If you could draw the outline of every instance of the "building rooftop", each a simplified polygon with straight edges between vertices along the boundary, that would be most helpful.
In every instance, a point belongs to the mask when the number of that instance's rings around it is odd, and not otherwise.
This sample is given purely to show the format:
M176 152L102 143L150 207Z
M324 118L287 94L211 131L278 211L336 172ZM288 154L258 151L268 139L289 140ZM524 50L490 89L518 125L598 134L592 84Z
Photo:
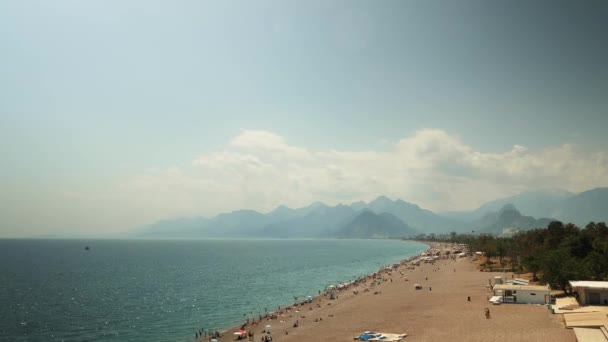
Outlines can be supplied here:
M599 289L608 289L608 281L569 281L570 284L573 288L578 287L592 288Z
M551 289L547 286L537 285L523 285L503 284L496 284L493 289L496 290L520 290L539 291L548 291Z

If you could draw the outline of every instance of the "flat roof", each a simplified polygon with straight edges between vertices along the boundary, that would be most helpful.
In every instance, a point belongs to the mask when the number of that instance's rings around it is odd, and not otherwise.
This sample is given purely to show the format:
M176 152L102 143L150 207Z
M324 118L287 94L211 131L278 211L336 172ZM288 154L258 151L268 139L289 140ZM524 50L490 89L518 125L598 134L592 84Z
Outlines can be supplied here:
M608 289L608 281L569 281L570 285L573 287L582 287L589 288L604 289Z
M522 285L502 284L496 284L493 289L496 290L519 290L540 291L550 291L549 287L547 286L535 285Z
M603 326L608 324L608 319L605 313L597 312L592 312L588 313L568 313L563 315L566 327L566 328L581 327L598 327Z
M576 336L577 341L606 341L606 339L602 331L602 330L595 328L584 328L574 327L573 329Z

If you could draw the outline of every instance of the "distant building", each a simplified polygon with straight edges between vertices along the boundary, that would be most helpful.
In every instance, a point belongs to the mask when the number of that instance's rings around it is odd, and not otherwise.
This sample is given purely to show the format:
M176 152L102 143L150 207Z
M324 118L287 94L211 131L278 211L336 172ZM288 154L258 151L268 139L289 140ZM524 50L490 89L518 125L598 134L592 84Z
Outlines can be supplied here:
M572 291L578 294L578 301L580 305L608 305L608 281L569 281L570 286L572 287Z
M520 229L516 227L507 227L502 229L502 234L500 234L504 237L511 237L519 233L520 231Z
M546 304L550 303L550 286L530 285L497 284L493 287L494 295L502 297L502 302L505 303L538 304Z

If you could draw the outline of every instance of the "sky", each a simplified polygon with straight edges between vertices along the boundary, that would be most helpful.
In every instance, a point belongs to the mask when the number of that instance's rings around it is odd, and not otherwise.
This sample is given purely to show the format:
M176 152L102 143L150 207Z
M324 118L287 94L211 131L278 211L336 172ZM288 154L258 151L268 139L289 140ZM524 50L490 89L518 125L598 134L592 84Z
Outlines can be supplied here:
M372 199L380 195L406 200L435 211L471 210L490 200L526 191L557 188L577 192L608 185L608 1L514 0L298 1L98 0L8 0L0 2L0 237L38 236L48 234L88 235L121 233L160 219L187 216L208 216L244 208L266 212L281 204L296 208L317 201L333 204Z

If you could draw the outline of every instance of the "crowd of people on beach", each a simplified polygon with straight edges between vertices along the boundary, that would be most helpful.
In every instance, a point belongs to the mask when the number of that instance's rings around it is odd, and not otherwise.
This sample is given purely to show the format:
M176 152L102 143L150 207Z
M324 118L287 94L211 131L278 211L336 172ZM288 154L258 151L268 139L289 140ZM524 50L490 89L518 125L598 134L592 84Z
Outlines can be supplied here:
M199 328L195 333L195 341L201 341L201 339L211 341L209 340L221 338L221 336L220 332L216 331L208 331L203 328Z
M314 311L313 307L321 308L324 300L329 306L333 300L339 299L338 292L349 293L345 291L354 288L351 295L358 295L361 289L365 292L373 291L373 295L380 295L383 293L378 289L383 282L393 282L393 276L397 271L406 282L408 279L400 268L403 266L407 269L413 269L423 263L428 263L433 264L440 259L450 259L455 260L454 256L447 255L444 250L431 248L424 253L405 259L398 263L383 267L377 271L367 275L359 277L351 281L343 283L320 290L315 298L309 297L303 300L298 301L298 297L294 297L294 304L289 306L282 307L278 306L277 310L269 312L267 308L264 309L265 313L252 318L247 318L244 323L240 325L240 331L247 331L246 333L237 335L237 339L246 339L250 341L255 341L255 336L253 331L255 327L266 323L265 327L269 327L268 323L278 319L280 323L285 323L287 318L295 318L292 325L292 329L299 326L299 318L307 318L302 313L308 305L308 311ZM218 331L209 333L201 329L195 335L198 342L203 337L205 342L222 337ZM262 333L261 342L267 342L272 341L272 335L269 329L263 329ZM313 322L317 323L323 321L323 317L316 317ZM432 286L427 287L432 292ZM428 276L424 279L428 282ZM284 332L288 336L288 330ZM328 317L333 317L333 315L328 315Z

